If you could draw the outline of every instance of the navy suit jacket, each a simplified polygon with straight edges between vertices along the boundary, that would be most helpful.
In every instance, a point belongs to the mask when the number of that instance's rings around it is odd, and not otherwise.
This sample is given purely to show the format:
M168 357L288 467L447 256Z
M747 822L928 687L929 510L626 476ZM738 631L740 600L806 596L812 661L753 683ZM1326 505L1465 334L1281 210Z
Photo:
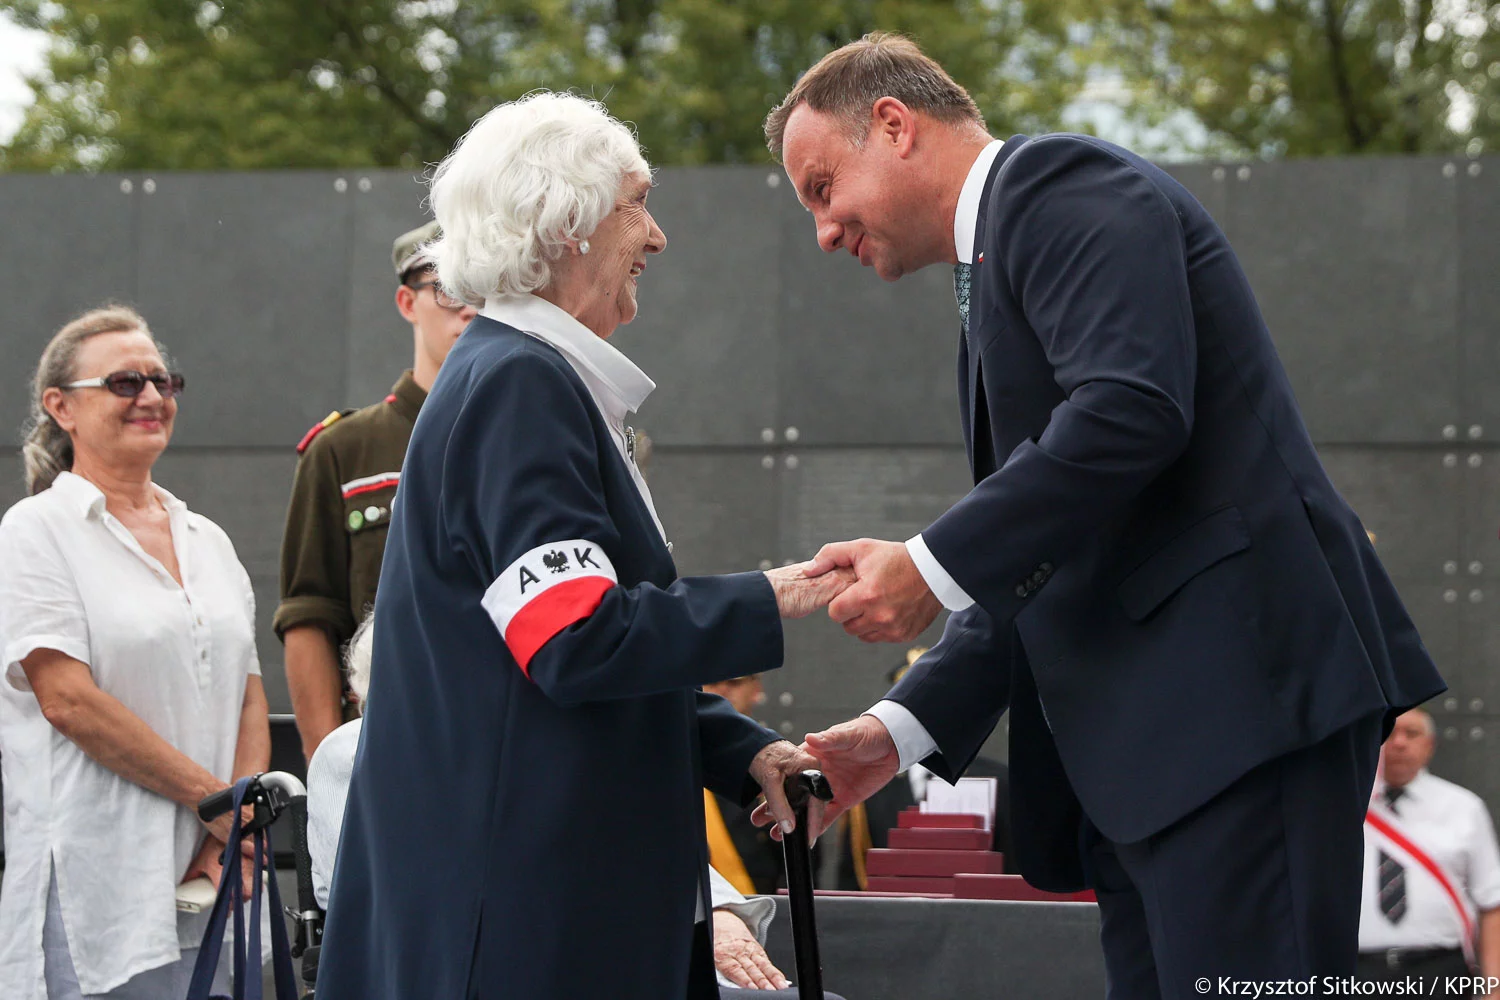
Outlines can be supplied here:
M758 790L746 770L759 749L780 738L695 686L781 666L782 628L772 588L762 573L679 579L671 556L585 384L558 350L517 330L480 316L454 346L417 421L396 498L377 601L370 692L334 875L317 993L328 1000L491 997L538 1000L596 995L607 981L612 996L648 1000L688 996L696 895L708 913L703 787L745 804ZM585 567L584 556L611 566L618 581L580 607L554 600L566 582L538 597L565 626L529 655L516 652L518 615L502 637L485 595L526 566L532 583ZM605 892L627 901L629 919L599 901ZM548 562L526 556L540 545Z
M991 169L976 231L969 328L960 346L959 381L963 431L977 486L922 534L933 555L976 603L950 617L942 640L910 670L890 694L925 725L940 749L925 763L945 779L959 776L1009 706L1014 840L1020 869L1036 884L1075 889L1082 881L1076 842L1080 809L1112 841L1135 842L1163 829L1263 762L1318 741L1365 715L1405 710L1445 687L1357 517L1324 474L1247 279L1225 236L1200 204L1164 171L1123 149L1092 137L1060 134L1008 140Z

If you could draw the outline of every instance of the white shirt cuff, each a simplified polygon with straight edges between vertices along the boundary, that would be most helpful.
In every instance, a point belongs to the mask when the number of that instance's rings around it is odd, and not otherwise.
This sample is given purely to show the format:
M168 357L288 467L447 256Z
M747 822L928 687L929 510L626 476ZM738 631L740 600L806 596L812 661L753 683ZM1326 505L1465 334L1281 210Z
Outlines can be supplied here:
M905 706L891 700L881 700L864 714L877 718L888 730L898 751L900 770L904 771L936 751L937 745L923 725Z
M919 533L905 543L910 556L932 592L949 611L962 611L973 605L974 601L938 562Z

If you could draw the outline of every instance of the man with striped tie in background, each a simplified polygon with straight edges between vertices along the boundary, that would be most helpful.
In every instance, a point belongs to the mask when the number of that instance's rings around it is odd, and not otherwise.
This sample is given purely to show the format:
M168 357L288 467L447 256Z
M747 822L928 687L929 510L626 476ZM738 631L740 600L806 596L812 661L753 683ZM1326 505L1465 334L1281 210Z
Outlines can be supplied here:
M1435 749L1436 727L1430 714L1417 708L1400 716L1382 750L1382 768L1365 826L1364 887L1360 929L1359 974L1373 982L1406 982L1408 978L1459 977L1475 973L1500 978L1500 851L1486 806L1476 794L1426 771Z

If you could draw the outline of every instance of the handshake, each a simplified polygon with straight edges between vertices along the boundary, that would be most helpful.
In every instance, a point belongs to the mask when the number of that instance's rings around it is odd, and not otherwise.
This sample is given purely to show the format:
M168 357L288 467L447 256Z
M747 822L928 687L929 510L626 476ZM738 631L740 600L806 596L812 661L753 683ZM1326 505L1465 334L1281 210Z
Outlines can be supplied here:
M929 626L942 608L903 543L862 539L825 545L812 560L767 571L782 618L800 618L826 606L832 619L840 623L847 633L868 642L909 642ZM776 823L771 835L777 840L796 823L781 786L785 777L808 768L821 767L835 790L835 799L826 806L814 799L809 808L810 835L816 837L844 811L870 796L899 771L899 751L883 723L868 715L809 736L800 748L786 742L769 743L752 762L750 771L766 795L751 817L758 827Z
M782 618L800 618L827 606L831 618L842 625L847 633L868 642L909 642L930 625L942 607L909 554L905 543L868 539L826 544L812 560L767 571Z

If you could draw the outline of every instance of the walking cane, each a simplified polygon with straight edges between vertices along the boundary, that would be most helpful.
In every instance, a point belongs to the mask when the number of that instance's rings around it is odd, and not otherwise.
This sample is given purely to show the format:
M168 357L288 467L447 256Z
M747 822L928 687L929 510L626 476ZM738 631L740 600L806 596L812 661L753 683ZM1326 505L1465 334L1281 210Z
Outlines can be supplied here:
M799 1000L823 1000L822 975L815 922L811 845L808 833L808 805L811 796L826 801L832 800L833 793L823 773L817 770L807 770L785 779L784 788L795 817L795 829L783 838Z

